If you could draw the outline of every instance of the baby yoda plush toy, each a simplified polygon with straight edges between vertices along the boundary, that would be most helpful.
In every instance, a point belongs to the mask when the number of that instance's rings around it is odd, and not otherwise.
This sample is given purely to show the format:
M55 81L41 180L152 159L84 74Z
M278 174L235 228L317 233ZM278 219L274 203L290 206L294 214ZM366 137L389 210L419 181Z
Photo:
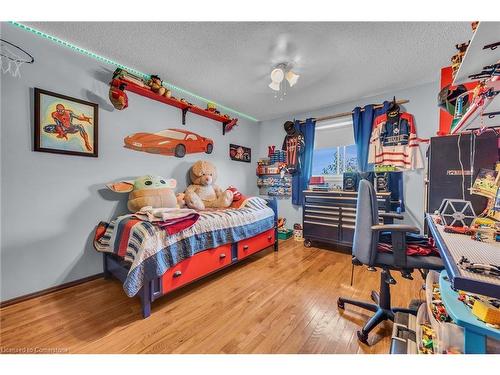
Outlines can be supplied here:
M231 206L233 199L233 192L229 190L223 191L215 182L217 178L217 173L215 165L208 161L203 161L199 160L193 165L190 171L190 177L192 184L188 186L183 197L186 204L189 208L200 210L207 208L225 208Z
M107 184L106 186L113 191L120 193L129 193L128 204L128 209L134 213L147 206L151 206L153 208L174 208L178 206L176 196L174 192L177 183L175 179L168 179L158 176L145 175L133 181L121 181Z

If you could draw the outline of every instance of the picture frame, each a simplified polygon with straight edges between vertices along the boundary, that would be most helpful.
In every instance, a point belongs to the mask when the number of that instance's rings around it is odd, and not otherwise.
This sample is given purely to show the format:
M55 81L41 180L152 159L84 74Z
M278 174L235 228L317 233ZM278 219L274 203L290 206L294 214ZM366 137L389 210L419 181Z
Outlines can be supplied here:
M34 151L40 152L91 157L98 157L98 104L56 93L38 88L34 88Z
M229 155L231 159L231 160L250 163L251 161L251 148L234 144L230 144L229 147Z

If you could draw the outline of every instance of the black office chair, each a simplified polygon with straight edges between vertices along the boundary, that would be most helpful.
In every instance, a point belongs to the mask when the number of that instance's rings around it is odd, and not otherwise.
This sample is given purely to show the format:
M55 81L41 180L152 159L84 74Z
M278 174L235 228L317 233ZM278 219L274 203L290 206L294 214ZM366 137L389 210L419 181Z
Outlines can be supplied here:
M395 224L379 224L379 218L383 218L385 223L389 220L396 219L403 219L402 215L391 213L379 214L376 194L372 184L366 180L361 180L358 193L356 224L352 252L353 256L352 261L354 265L367 265L370 270L375 270L375 266L381 268L380 289L379 293L372 291L371 298L375 303L362 302L341 297L337 301L339 309L344 309L346 303L366 309L375 313L357 333L358 339L367 345L368 334L381 322L387 320L393 321L395 312L404 312L416 314L416 310L405 308L391 308L390 293L390 285L396 283L389 270L399 270L404 278L413 279L411 274L415 269L424 270L439 270L443 269L441 258L433 256L406 256L406 233L419 233L419 229L409 225ZM380 232L391 232L392 253L382 253L377 251Z

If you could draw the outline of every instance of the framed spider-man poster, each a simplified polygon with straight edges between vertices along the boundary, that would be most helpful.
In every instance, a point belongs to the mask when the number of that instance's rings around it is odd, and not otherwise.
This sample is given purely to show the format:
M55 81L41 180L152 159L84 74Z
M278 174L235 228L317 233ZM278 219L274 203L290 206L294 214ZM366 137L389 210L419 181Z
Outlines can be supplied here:
M34 125L35 123L34 136L34 151L94 157L98 157L98 104L40 89L35 87Z

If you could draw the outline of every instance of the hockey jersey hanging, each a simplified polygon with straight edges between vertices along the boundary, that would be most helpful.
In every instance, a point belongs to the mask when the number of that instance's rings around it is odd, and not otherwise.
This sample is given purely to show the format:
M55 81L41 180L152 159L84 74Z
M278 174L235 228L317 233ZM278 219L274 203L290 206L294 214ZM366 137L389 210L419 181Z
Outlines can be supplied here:
M286 161L288 173L293 174L299 172L301 167L300 162L300 157L304 149L304 136L295 126L294 122L290 121L286 121L284 124L284 128L286 132L286 135L283 142L282 148L286 153Z
M390 111L375 118L369 145L368 163L374 164L375 171L397 171L417 169L423 168L423 162L421 152L419 146L420 141L417 137L412 115L405 112L399 114L399 110L392 112Z

